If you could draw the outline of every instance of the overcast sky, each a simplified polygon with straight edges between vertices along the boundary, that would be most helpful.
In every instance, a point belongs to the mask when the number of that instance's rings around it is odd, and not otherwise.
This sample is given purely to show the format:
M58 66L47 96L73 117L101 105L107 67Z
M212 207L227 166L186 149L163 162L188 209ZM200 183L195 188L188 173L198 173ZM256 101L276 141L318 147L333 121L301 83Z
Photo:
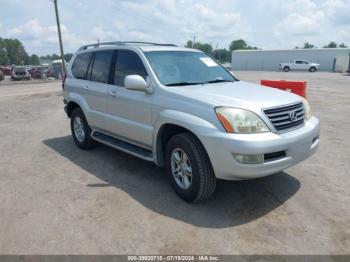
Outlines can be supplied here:
M195 35L198 41L211 43L215 47L218 42L220 48L226 47L234 39L243 38L251 45L266 49L280 49L301 46L307 41L319 47L328 44L331 40L350 45L350 0L264 0L258 1L228 0L97 0L58 0L63 34L64 47L66 52L74 52L81 44L98 41L125 40L151 41L172 43L183 45ZM53 4L52 0L37 0L33 1L13 0L1 0L0 37L16 38L20 39L29 53L36 53L41 55L59 52Z

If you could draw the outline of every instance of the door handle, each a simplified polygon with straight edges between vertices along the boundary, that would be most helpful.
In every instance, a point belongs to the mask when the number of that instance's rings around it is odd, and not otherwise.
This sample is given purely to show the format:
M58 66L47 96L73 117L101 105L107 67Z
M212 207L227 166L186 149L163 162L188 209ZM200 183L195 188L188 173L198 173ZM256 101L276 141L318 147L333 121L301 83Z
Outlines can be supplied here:
M110 95L113 97L116 97L117 95L117 91L115 89L110 91Z

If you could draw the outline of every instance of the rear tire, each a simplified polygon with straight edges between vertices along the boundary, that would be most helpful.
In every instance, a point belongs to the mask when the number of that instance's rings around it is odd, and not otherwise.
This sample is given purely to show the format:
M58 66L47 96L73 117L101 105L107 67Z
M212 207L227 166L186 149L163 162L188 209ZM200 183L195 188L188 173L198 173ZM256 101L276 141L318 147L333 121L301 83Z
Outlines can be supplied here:
M71 115L71 130L73 138L77 146L82 149L90 149L96 147L97 143L96 141L91 138L91 129L87 122L87 121L83 112L81 108L77 108L75 109L74 109Z
M316 68L314 67L312 67L308 70L311 72L315 72L316 70Z
M283 72L289 72L290 70L291 69L287 66L285 66L283 70L285 71Z
M172 137L169 141L166 148L166 170L173 187L177 194L183 199L188 202L198 202L208 198L212 195L215 190L216 184L216 178L208 156L204 148L198 139L193 134L187 133L181 133L183 134L178 134Z

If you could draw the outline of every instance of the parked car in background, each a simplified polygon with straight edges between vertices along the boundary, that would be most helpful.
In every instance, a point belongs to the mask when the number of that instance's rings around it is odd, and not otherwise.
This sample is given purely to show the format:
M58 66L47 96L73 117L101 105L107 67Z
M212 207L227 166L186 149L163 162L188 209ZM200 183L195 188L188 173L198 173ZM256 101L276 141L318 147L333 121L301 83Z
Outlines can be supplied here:
M0 80L1 82L4 78L4 74L1 68L0 71Z
M1 66L1 70L2 70L5 77L7 75L10 76L12 71L12 66L10 65L3 65L5 66Z
M48 67L42 66L34 66L29 70L29 74L30 73L32 78L37 79L46 79L47 77L46 72L48 69Z
M54 78L54 75L53 68L49 67L46 69L45 68L45 73L47 78Z
M221 64L226 70L231 71L231 63L225 62L227 63L223 63Z
M31 78L31 76L27 68L25 67L15 67L12 72L11 75L11 79L14 80L30 80Z
M292 63L280 63L279 66L284 72L288 72L291 70L302 70L307 71L314 72L319 70L320 64L315 63L311 63L305 60L296 60Z
M214 192L217 178L229 180L241 180L257 178L275 174L304 160L316 152L319 144L319 120L311 114L310 107L307 101L298 95L238 80L222 66L201 51L171 45L134 42L116 42L89 45L81 47L71 60L62 84L66 114L70 117L72 137L79 148L86 149L93 148L97 141L164 167L177 194L188 202L196 202L207 198Z

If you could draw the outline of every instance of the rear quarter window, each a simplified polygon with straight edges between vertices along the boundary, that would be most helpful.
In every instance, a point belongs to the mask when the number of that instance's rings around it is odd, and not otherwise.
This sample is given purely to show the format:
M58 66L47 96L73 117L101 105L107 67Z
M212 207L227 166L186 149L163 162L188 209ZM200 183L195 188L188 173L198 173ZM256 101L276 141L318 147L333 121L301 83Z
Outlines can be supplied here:
M74 61L73 65L72 66L72 73L75 78L82 79L86 79L87 73L87 71L92 54L93 53L82 53L84 54L79 54Z

